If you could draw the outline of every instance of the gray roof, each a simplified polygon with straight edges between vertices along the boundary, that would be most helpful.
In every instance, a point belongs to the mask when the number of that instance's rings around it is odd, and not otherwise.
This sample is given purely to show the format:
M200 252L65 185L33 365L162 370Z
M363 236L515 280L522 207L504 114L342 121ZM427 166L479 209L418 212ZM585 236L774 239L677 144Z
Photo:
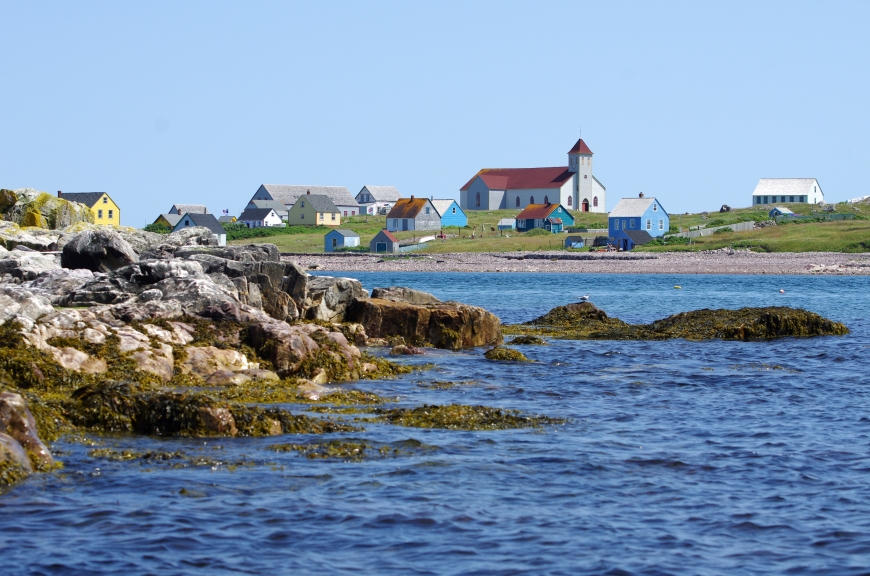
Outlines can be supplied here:
M813 185L818 186L819 192L823 194L821 188L816 179L812 178L763 178L759 180L752 196L761 195L811 195L813 192Z
M388 201L395 201L402 197L399 192L394 186L372 186L366 185L360 191L366 190L375 199L373 200L381 202Z
M516 219L514 218L504 218L500 219L497 225L500 226L515 226L516 224Z
M224 215L218 218L218 221L223 224L224 223L234 223L234 216Z
M326 195L335 205L350 206L359 206L354 198L344 186L320 186L264 184L260 187L265 189L273 199L281 202L288 206L295 204L298 198L309 193L312 195Z
M653 197L646 197L642 198L622 198L610 213L608 217L641 217L644 213L652 204L656 199Z
M160 214L173 228L177 224L179 220L181 220L182 216L181 214ZM160 219L159 216L155 221L155 222Z
M638 245L642 245L647 243L652 240L652 236L645 230L623 230L624 234L630 238L634 244Z
M215 234L226 234L225 230L218 221L212 214L190 213L185 213L172 230L179 229L179 226L184 216L189 216L191 221L197 226L199 226L207 228Z
M204 214L208 214L208 210L205 205L189 204L175 204L171 207L171 211L174 210L179 214L192 213Z
M455 200L449 199L434 199L430 201L433 206L438 213L443 217L452 204L456 201ZM457 206L461 212L461 210L457 202Z
M305 198L299 198L299 200L306 200L309 202L310 206L314 208L317 213L338 213L339 210L333 201L326 195L313 194L309 195L305 194Z
M776 210L783 214L793 214L793 212L789 209L785 207L780 206L776 206L775 208L770 211Z
M272 208L253 208L244 210L237 220L241 221L262 221L274 211Z
M264 208L270 208L275 210L277 214L287 213L287 208L285 204L277 200L251 200L246 208L246 209L255 208L263 209Z
M343 229L334 229L326 234L337 233L345 237L359 237L359 234L351 230Z
M77 193L73 192L61 192L60 198L73 202L81 203L92 208L105 193L103 192L81 192Z

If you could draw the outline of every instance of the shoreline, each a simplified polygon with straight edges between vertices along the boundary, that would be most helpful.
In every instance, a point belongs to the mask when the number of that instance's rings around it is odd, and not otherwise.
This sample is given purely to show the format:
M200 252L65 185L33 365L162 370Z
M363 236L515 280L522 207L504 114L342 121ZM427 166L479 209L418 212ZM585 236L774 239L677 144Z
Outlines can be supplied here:
M489 253L450 253L436 254L414 253L391 255L363 253L315 254L295 253L281 253L282 260L291 261L311 270L334 271L397 272L546 272L620 274L669 274L828 275L861 276L870 275L870 254L860 253L811 252L797 253L761 253L723 249L714 251L654 253L590 253L557 251Z

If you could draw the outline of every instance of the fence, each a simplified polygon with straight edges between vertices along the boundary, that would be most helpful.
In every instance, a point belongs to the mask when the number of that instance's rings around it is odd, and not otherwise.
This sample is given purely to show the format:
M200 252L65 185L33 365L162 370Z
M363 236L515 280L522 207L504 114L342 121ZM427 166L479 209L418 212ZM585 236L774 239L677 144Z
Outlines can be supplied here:
M830 221L849 220L856 219L854 214L829 213L831 214L819 213L821 214L804 215L800 216L794 215L784 215L775 217L776 223L800 220Z
M423 249L427 247L427 244L410 244L406 245L400 245L398 250L401 253L409 252Z
M684 237L693 238L712 235L717 230L729 228L735 232L742 231L753 230L755 222L751 221L743 222L719 226L692 231L666 235L669 237Z

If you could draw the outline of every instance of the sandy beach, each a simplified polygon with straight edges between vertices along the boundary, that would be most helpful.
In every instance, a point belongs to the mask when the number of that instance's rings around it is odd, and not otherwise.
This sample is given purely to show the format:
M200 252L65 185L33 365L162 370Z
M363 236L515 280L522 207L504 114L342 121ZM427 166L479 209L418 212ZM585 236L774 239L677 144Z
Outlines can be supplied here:
M283 259L294 262L311 269L345 271L436 272L536 272L674 274L814 274L837 275L870 275L870 254L822 253L758 253L725 249L716 251L668 253L567 253L563 251L543 252L420 254L391 255L387 256L364 253L352 254L282 254Z

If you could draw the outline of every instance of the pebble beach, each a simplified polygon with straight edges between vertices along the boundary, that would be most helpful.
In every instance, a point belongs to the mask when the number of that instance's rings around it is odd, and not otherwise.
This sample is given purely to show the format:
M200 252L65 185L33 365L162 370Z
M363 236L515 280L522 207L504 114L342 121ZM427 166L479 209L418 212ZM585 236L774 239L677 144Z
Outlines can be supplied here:
M314 254L282 254L283 259L295 262L309 269L345 271L426 272L531 272L673 274L759 274L870 275L870 254L853 254L818 252L796 253L759 253L748 251L722 249L714 251L658 253L567 253L563 251L541 252L416 254L389 255L364 253Z

